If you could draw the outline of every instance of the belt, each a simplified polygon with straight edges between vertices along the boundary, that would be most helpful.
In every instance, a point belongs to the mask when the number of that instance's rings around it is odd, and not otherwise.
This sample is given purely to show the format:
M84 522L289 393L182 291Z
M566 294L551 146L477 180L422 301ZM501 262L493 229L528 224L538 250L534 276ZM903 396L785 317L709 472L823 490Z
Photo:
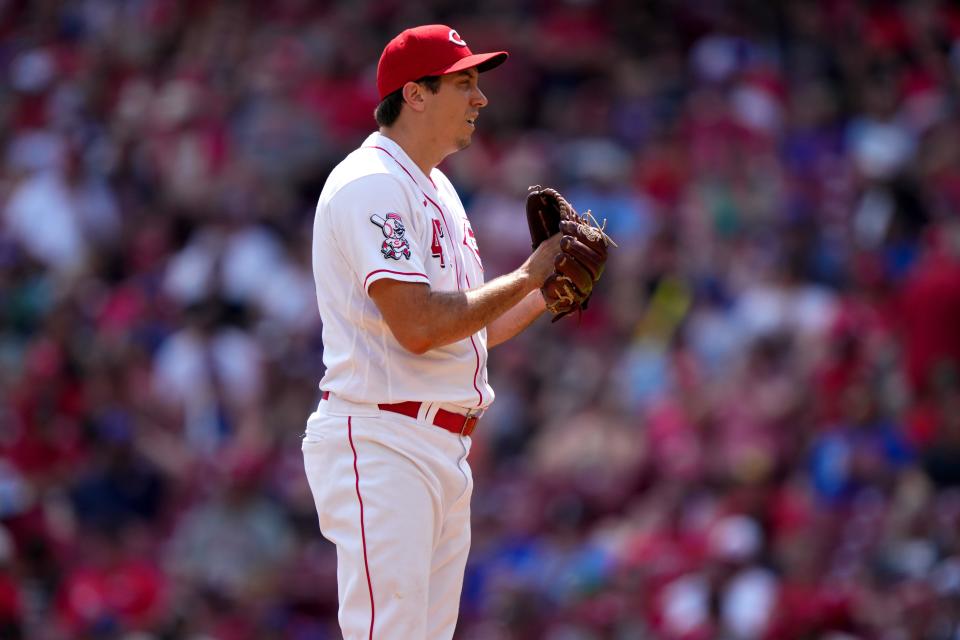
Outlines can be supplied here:
M464 415L439 408L433 419L432 424L457 435L470 436L473 432L480 418L480 414ZM397 413L417 420L423 402L407 401L398 403L384 404L377 404L380 410ZM330 395L328 391L322 391L322 399L327 400Z

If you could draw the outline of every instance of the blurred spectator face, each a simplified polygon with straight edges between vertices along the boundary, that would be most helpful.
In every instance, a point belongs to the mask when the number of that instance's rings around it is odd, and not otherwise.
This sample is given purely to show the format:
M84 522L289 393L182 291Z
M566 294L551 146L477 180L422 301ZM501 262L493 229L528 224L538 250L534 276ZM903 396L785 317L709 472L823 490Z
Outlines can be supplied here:
M65 176L68 182L75 185L82 177L84 169L84 160L82 148L76 144L71 144L67 153L65 167Z
M870 389L864 385L860 384L854 384L844 393L844 406L847 418L850 425L863 425L870 421L874 413L874 403L870 394Z

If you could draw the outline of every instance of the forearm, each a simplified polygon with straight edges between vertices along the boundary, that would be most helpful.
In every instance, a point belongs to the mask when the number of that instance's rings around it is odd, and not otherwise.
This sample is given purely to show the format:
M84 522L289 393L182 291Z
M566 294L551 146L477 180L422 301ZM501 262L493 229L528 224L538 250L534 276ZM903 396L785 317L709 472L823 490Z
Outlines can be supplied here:
M487 347L491 348L510 339L524 330L538 318L545 309L545 302L538 288L527 294L520 302L488 325L487 330Z
M537 282L522 269L497 278L475 289L459 292L435 292L427 290L410 303L410 326L416 327L417 331L409 348L417 352L423 352L462 340L476 333L519 305L532 292L538 292Z
M561 238L559 233L540 244L522 266L510 273L469 291L449 292L433 292L428 284L406 282L383 278L372 283L368 291L397 341L407 350L419 354L465 339L489 325L509 311L514 310L502 326L496 327L494 344L501 342L518 332L533 320L538 312L536 299L525 300L531 292L538 291L554 268Z

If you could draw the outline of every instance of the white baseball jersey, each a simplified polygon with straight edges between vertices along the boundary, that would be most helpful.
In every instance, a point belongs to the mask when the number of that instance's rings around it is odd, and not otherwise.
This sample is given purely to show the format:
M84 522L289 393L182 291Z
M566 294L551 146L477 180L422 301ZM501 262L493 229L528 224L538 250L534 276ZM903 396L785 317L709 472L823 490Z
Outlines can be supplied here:
M434 291L457 291L476 287L484 283L483 269L475 237L461 202L449 180L436 168L426 177L397 143L379 133L373 133L332 171L319 198L315 216L312 259L319 308L323 324L325 374L320 384L321 388L354 403L390 403L406 401L442 402L466 408L488 407L495 395L487 381L486 329L463 340L416 356L399 345L367 292L372 283L382 278L428 283Z

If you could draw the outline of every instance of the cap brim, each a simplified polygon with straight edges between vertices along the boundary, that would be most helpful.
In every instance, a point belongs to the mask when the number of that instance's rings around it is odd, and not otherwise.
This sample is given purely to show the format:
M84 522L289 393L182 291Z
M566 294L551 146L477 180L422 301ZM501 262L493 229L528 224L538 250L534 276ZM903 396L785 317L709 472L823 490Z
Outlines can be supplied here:
M504 51L476 54L462 58L449 67L442 69L431 75L443 75L465 70L471 68L477 68L478 72L486 72L501 65L508 57L508 52Z

